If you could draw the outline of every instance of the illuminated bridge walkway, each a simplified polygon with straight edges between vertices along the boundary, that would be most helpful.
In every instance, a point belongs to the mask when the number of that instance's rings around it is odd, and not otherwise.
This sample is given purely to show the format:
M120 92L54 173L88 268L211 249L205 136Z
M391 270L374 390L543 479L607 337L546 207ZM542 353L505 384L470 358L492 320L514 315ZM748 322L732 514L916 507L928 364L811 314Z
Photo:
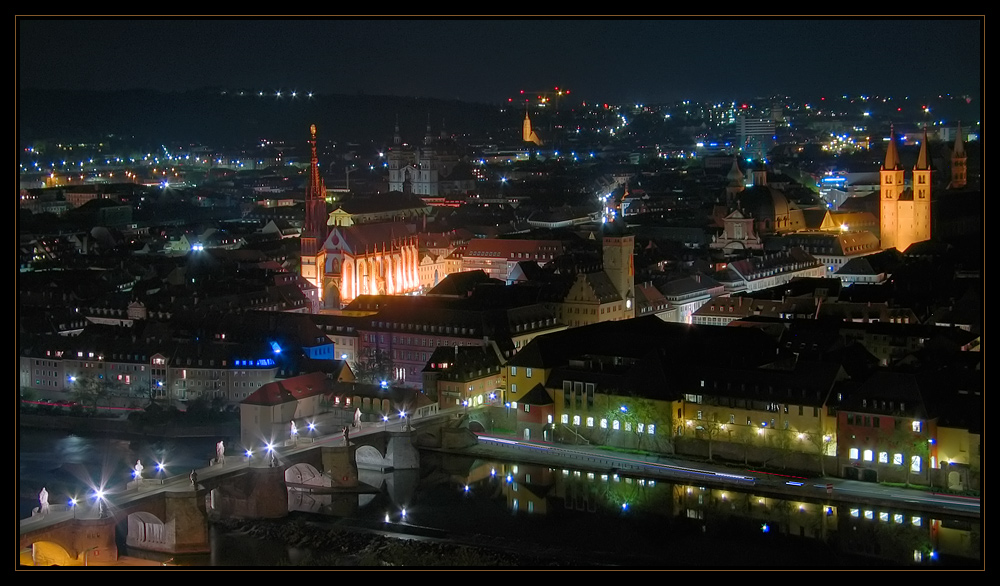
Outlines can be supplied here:
M197 470L197 483L193 485L188 475L130 482L119 491L109 487L101 497L94 496L76 505L50 504L49 512L19 521L19 548L23 565L84 565L117 560L119 543L124 542L129 548L172 555L209 552L209 516L253 518L278 518L286 516L295 494L354 492L366 490L358 480L358 467L377 470L416 468L418 455L411 441L413 432L401 430L399 425L363 424L361 429L352 434L349 447L340 434L299 441L290 440L272 451L251 458L227 455L224 462Z

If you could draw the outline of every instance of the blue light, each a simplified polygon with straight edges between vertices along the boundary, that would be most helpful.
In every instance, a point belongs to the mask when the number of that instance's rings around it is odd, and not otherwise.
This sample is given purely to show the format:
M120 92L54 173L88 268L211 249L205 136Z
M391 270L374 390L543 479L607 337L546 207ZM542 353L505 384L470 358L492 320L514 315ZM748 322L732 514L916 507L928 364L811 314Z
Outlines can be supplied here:
M277 342L276 342L271 341L270 344L274 353L279 354L282 352L281 348Z
M769 532L770 528L768 524L767 525L766 523L761 525L761 530L764 534L765 533Z

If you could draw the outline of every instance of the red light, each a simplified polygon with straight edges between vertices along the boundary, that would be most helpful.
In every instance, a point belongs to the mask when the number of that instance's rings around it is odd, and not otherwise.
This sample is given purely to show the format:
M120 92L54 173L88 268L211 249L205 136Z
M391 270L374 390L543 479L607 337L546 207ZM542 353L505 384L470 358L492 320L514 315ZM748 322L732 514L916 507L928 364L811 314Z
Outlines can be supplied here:
M747 104L742 104L741 108L743 109L747 109L748 108Z
M522 90L521 89L520 94L524 94L524 90Z
M898 110L896 111L901 111L901 107L900 107L896 109Z
M821 101L826 99L825 98L825 97L821 97Z
M511 102L512 102L512 98L509 98L508 101Z

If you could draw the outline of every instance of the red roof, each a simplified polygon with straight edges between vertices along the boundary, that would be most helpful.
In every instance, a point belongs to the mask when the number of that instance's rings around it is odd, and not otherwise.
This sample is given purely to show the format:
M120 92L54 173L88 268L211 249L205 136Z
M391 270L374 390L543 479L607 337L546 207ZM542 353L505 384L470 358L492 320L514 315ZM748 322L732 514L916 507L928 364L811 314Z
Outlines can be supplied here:
M276 381L262 386L243 401L243 404L266 406L273 406L295 401L322 394L329 390L329 381L324 373L318 372Z

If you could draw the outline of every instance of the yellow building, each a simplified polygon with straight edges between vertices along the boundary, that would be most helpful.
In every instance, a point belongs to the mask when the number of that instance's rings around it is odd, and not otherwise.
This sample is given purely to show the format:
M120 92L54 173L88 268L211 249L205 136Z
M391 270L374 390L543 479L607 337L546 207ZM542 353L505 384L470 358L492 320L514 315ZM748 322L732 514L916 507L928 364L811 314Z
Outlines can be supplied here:
M883 249L895 248L902 252L914 243L931 239L931 171L927 145L927 135L925 129L918 158L913 170L912 188L906 188L903 170L900 165L894 135L891 131L885 162L880 170L880 228L881 244Z

